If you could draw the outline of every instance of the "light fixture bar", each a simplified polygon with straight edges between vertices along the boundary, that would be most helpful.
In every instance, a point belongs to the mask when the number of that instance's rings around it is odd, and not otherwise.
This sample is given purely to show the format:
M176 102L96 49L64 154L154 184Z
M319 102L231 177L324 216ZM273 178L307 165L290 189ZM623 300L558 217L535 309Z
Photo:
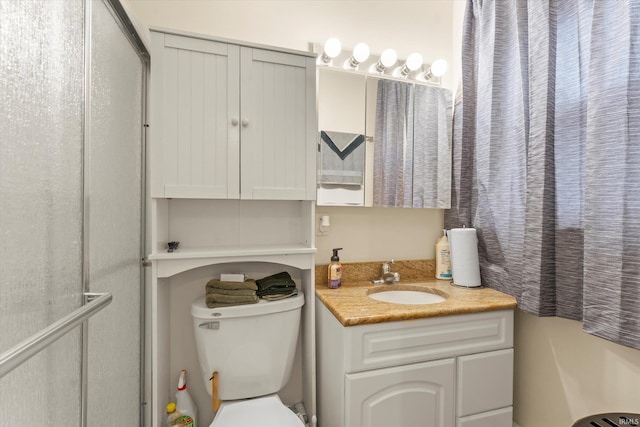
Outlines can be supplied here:
M342 48L342 43L336 38L330 38L323 44L313 43L313 51L318 54L317 61L318 66L345 70L349 72L373 75L400 80L410 79L429 84L440 85L441 81L437 78L447 72L447 62L442 59L435 60L431 65L423 65L423 56L417 52L411 53L404 61L398 60L398 56L395 50L390 48L383 50L380 56L371 55L369 47L364 43L358 43L352 51Z

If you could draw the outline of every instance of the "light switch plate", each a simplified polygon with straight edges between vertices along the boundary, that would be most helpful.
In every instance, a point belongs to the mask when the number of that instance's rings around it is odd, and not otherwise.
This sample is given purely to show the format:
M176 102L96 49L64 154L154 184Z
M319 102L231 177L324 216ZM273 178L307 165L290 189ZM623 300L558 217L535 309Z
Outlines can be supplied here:
M325 214L316 214L315 229L316 227L316 236L328 236L329 234L329 230L321 230L320 225L322 216L327 215Z

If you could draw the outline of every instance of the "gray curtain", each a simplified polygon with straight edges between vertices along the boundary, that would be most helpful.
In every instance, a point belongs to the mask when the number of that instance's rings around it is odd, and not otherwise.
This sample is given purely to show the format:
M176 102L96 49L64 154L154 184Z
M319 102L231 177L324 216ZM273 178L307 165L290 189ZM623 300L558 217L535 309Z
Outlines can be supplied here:
M412 207L417 208L427 207L444 209L450 207L452 115L452 98L450 90L438 87L420 85L416 85L414 91L414 114L415 120L413 142L413 178Z
M379 79L376 103L375 139L374 145L373 200L373 206L411 207L412 202L413 148L413 99L414 85L402 82Z
M472 226L478 230L483 284L514 295L522 309L543 316L558 316L582 321L585 332L640 350L640 190L640 44L640 3L630 1L570 0L524 1L468 0L463 38L463 95L455 113L452 185L452 209L445 214L445 227Z
M373 206L427 208L450 208L451 172L452 104L451 90L444 88L380 79L377 87L373 180L374 184L373 199Z

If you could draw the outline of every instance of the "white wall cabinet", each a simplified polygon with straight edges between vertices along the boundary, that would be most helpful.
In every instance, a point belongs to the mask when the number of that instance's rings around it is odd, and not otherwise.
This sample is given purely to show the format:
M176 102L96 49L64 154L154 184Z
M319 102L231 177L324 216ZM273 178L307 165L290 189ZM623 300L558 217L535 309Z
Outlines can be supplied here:
M150 103L151 133L150 156L154 167L150 174L151 197L184 198L286 200L315 200L316 148L315 61L312 55L207 37L152 30L152 58Z
M191 301L204 294L206 281L223 273L243 273L255 279L282 271L289 272L305 295L305 304L302 309L301 336L291 379L283 390L283 399L288 405L303 400L309 416L315 415L315 321L314 288L315 244L314 237L317 121L315 101L315 60L312 54L166 30L152 30L150 105L150 128L147 155L149 191L147 246L152 267L147 290L148 360L147 385L151 394L150 426L159 426L165 416L165 405L174 399L177 372L184 367L190 372L190 390L198 405L201 426L209 422L213 415L205 384L201 384L190 315ZM166 244L171 241L180 241L179 249L169 254Z
M344 327L321 302L316 301L316 314L318 405L318 426L323 427L375 427L379 426L410 427L511 427L512 420L513 368L513 310L507 310Z

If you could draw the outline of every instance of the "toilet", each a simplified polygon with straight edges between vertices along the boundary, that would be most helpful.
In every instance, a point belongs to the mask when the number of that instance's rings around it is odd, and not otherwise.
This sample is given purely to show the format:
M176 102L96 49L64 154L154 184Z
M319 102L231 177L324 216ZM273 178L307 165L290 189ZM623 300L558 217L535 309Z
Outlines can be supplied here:
M274 301L260 300L260 303L219 308L207 308L204 296L194 300L191 307L197 352L202 378L209 393L212 394L211 378L213 372L218 372L218 397L222 402L209 427L259 426L264 427L304 427L303 422L282 402L277 394L289 380L295 355L299 331L301 310L304 303L304 295L299 291L296 296Z

